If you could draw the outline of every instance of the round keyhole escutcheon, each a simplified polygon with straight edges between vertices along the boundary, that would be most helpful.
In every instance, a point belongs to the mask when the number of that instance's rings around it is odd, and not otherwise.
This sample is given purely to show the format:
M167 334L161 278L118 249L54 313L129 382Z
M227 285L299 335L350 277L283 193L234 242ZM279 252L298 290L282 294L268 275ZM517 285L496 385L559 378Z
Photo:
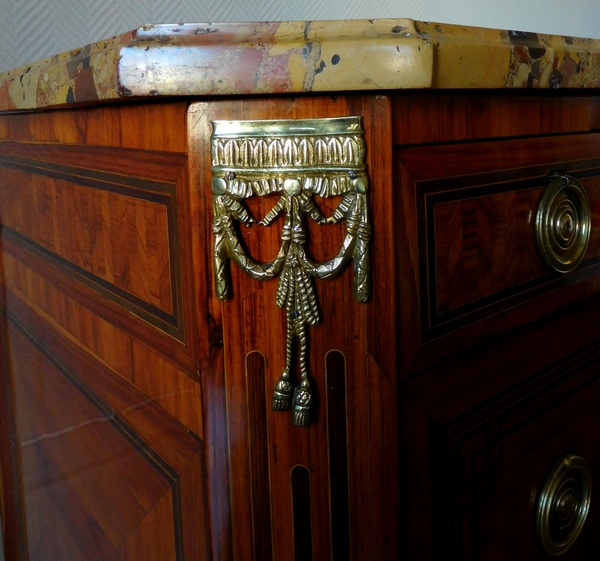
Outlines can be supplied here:
M539 251L544 263L552 270L559 273L568 273L576 269L583 259L590 238L591 220L591 210L589 200L583 186L573 178L564 174L555 174L550 177L550 182L542 194L536 217L536 238Z

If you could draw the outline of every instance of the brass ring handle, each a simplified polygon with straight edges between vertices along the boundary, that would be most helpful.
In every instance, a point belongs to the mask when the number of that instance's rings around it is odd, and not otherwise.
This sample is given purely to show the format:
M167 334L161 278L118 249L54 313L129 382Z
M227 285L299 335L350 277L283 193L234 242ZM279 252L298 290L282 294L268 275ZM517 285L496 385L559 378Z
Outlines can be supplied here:
M591 210L590 203L585 190L580 183L570 176L556 173L550 176L550 182L544 191L540 201L536 217L536 236L538 248L544 262L551 270L561 273L567 273L575 270L582 260L589 242L591 225Z
M573 545L580 533L587 517L590 504L592 485L591 471L586 461L578 455L567 455L557 464L544 483L538 500L537 517L536 523L538 536L546 553L555 556L563 554Z

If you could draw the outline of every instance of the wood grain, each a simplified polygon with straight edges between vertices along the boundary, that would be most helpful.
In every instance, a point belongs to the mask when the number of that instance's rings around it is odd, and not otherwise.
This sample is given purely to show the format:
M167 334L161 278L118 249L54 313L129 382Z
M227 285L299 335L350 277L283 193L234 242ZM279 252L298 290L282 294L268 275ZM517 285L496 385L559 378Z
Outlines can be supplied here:
M276 280L262 283L254 281L232 266L232 299L220 305L213 293L211 232L210 161L202 155L209 154L212 119L250 119L305 118L361 115L366 134L372 213L385 223L392 220L389 187L391 183L391 132L383 125L389 117L389 101L384 97L355 97L288 99L200 103L190 106L190 150L195 156L191 162L190 177L198 177L197 190L191 200L199 205L193 208L196 276L200 281L198 294L201 364L204 359L203 386L205 402L205 427L212 427L206 434L211 455L207 462L214 528L219 532L214 547L217 558L233 560L254 559L253 506L259 498L250 478L255 450L249 453L248 443L256 442L250 422L257 423L252 385L245 375L246 355L258 350L265 358L270 496L274 560L294 559L294 523L289 474L296 464L310 469L310 498L312 553L314 559L331 558L331 509L325 373L325 357L333 348L345 354L347 365L347 393L348 523L351 529L350 556L354 559L397 558L398 552L396 501L388 498L397 495L397 477L388 477L386 486L380 485L381 474L397 474L395 364L393 315L373 317L383 301L388 309L395 307L392 286L394 256L390 252L391 241L376 227L372 244L374 298L365 305L354 302L352 272L349 266L338 278L315 282L322 323L309 329L311 383L318 397L316 419L306 431L292 426L289 415L270 411L271 390L284 365L285 316L275 305ZM280 221L267 228L239 228L243 243L254 258L266 261L278 253ZM342 225L309 226L309 248L312 256L322 259L336 255L344 235ZM258 219L270 210L276 199L248 200L249 209ZM218 352L224 354L224 374L212 378L210 360ZM336 201L316 201L327 217L333 210ZM216 504L217 498L230 496L227 504ZM228 480L218 470L228 465ZM366 419L374 419L373 429ZM221 439L228 439L224 449Z
M544 136L522 139L515 139L466 143L439 144L427 147L419 147L400 149L395 151L403 163L419 181L438 179L440 184L450 187L450 178L463 177L468 174L489 173L489 178L494 178L497 172L503 170L535 167L543 173L547 170L553 171L570 162L580 162L585 170L585 162L597 158L600 141L600 133L589 134Z
M542 190L543 189L518 190L491 196L465 199L434 205L435 237L437 308L439 314L537 278L549 273L539 256L535 235L535 216Z
M0 492L8 559L70 559L267 561L417 559L542 559L531 530L534 498L556 455L580 449L598 472L598 394L600 253L600 105L594 95L517 92L421 92L358 95L184 100L0 116L0 300L5 314L0 391ZM365 305L354 301L352 267L336 278L314 282L322 322L309 329L310 379L318 400L314 421L308 429L293 428L289 414L271 411L271 391L284 365L285 314L275 304L276 281L256 282L232 265L232 299L221 304L215 297L212 263L210 138L212 120L326 118L360 115L365 132L372 237L370 247L372 296ZM578 271L563 278L548 274L537 253L532 219L548 173L557 169L571 173L582 182L592 202L592 236L584 263ZM238 227L243 246L256 260L267 262L278 253L282 217L268 227ZM307 223L310 257L320 261L334 257L344 239L345 225ZM278 200L276 195L246 200L251 215L260 221ZM584 560L598 547L590 524L571 557ZM323 215L330 216L340 200L314 198Z
M10 361L10 347L7 332L6 317L3 309L0 318L0 362L2 378L0 378L0 402L2 406L0 411L0 468L2 488L1 494L1 511L2 523L3 553L6 559L12 559L23 561L27 560L27 544L24 533L24 505L23 489L20 474L21 456L19 447L17 443L13 395L14 391L8 368ZM2 269L2 257L0 253L0 273ZM2 287L0 287L0 293L4 297Z
M136 297L171 316L175 313L174 290L171 281L172 272L169 251L169 198L163 196L163 201L156 202L104 189L101 184L96 188L19 170L2 168L2 179L0 185L0 198L2 205L3 227L12 229L35 244L45 249L57 260L69 262L73 269L87 272L93 281L95 277L123 291ZM30 220L33 212L36 219Z
M599 309L598 296L499 338L466 357L457 357L403 385L404 480L406 555L426 560L467 559L547 559L537 544L534 524L537 495L549 471L562 456L568 453L581 454L591 465L594 478L599 473L600 463L595 442L598 424L598 411L600 332L593 318ZM593 525L599 513L592 511L578 542L564 558L581 559L598 549Z
M589 296L599 289L596 278L599 244L598 229L594 224L585 263L574 273L564 276L552 275L539 258L535 236L535 217L540 196L551 172L558 170L571 174L583 184L592 202L592 222L598 221L599 163L596 158L600 137L593 133L585 135L540 137L526 139L427 146L397 150L397 179L402 186L402 199L399 203L400 227L409 244L401 250L401 279L404 322L400 327L402 346L403 376L410 376L446 357L477 344L486 335L501 333ZM415 333L415 324L420 324L420 334Z
M423 91L418 93L410 92L398 92L393 97L393 145L413 145L427 143L453 142L479 139L587 132L598 129L598 105L594 97L589 95L561 96L548 95L538 92L492 92L480 91L453 93Z
M66 144L85 144L95 146L104 146L174 152L186 152L187 136L179 133L185 129L187 102L167 102L148 104L109 106L59 111L38 112L25 114L3 115L0 121L0 137L23 142L33 141Z
M160 404L184 425L198 435L202 435L202 415L199 383L155 352L138 342L133 335L105 320L81 304L69 294L51 284L44 275L31 269L7 251L4 255L6 285L9 289L7 294L9 307L25 304L35 311L39 319L48 323L79 347L86 350L97 360L136 386L150 398Z
M167 414L99 363L63 338L45 324L35 320L35 314L27 307L13 305L10 335L11 354L10 374L15 383L14 399L17 413L17 431L23 455L21 474L23 480L30 552L30 559L47 559L48 550L59 558L154 559L183 559L186 551L191 559L207 559L208 536L205 532L201 545L189 532L189 516L193 517L195 531L204 527L205 515L196 506L206 507L204 500L193 500L203 493L203 486L184 487L181 475L191 469L203 472L203 450L200 442L185 431ZM181 497L192 496L191 509Z
M78 271L60 256L52 262L52 254L43 256L56 267L61 267L78 282L70 282L50 267L43 270L54 282L109 322L125 328L191 376L197 377L197 338L190 251L189 191L185 151L187 147L185 103L160 103L149 105L77 109L47 113L2 116L0 155L4 166L21 166L25 188L32 183L48 181L48 196L41 194L37 199L41 214L40 224L28 223L27 207L21 204L22 223L27 223L28 233L35 231L50 239L48 246L57 249L53 238L47 234L54 231L61 240L71 233L63 245L74 250L75 255L69 255L82 267ZM59 209L70 208L68 200L74 194L87 204L78 206L79 230L69 231L69 220L51 211L54 199L50 197L58 182L66 190ZM41 259L30 259L28 265L44 268ZM166 229L163 207L159 207L161 202L166 205L168 215ZM113 214L106 207L106 197L113 202ZM9 194L18 198L18 193L8 185ZM111 274L113 279L120 287L108 283ZM44 245L30 246L43 250ZM65 221L64 229L56 226Z
M81 395L46 357L28 343L18 331L13 330L10 336L14 353L11 371L15 373L15 399L17 406L17 432L22 452L22 469L28 527L30 558L43 560L48 555L57 558L85 559L85 555L113 557L134 529L139 526L161 497L169 491L169 485L109 422L110 418L98 410ZM89 533L83 532L79 521L88 517L95 522ZM173 534L167 541L168 559L176 559ZM69 408L61 407L63 402L69 403ZM113 508L118 497L118 509ZM173 525L171 499L171 525Z

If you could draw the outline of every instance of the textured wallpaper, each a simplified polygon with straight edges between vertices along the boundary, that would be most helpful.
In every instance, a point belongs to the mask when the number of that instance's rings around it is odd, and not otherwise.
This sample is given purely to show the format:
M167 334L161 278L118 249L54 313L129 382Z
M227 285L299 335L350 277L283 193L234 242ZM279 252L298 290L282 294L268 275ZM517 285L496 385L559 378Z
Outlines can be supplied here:
M600 38L600 0L336 0L309 0L284 2L280 0L207 0L203 2L186 0L0 0L0 71L130 30L147 23L244 21L406 17L420 20Z

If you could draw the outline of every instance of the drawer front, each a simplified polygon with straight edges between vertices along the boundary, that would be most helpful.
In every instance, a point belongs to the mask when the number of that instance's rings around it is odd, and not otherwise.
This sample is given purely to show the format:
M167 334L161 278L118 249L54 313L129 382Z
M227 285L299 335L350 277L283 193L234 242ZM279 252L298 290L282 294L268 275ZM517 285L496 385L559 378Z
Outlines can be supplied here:
M597 157L600 147L600 135L590 134L576 137L554 137L414 148L396 151L397 175L401 181L403 201L398 205L409 242L402 259L404 283L400 287L405 308L403 343L406 375L459 348L471 346L484 336L503 332L575 302L596 292L598 288L595 276L600 266L600 161ZM591 215L591 235L582 261L574 271L567 274L556 273L543 262L536 238L536 215L551 175L556 172L568 174L582 185L589 199Z
M581 352L528 380L515 390L515 386L498 393L492 403L486 406L484 401L467 411L459 412L464 387L459 384L452 390L445 391L445 400L457 405L444 408L439 397L428 399L424 390L440 381L434 375L418 382L420 388L405 388L405 448L403 456L411 459L406 468L405 512L407 558L450 560L538 560L551 559L542 546L536 526L544 484L552 470L562 458L572 454L584 458L591 470L592 490L590 509L582 530L572 547L563 555L564 559L592 559L600 553L600 543L596 529L600 519L600 510L596 496L600 470L600 451L597 444L600 433L600 371L598 364L600 344L594 343Z

